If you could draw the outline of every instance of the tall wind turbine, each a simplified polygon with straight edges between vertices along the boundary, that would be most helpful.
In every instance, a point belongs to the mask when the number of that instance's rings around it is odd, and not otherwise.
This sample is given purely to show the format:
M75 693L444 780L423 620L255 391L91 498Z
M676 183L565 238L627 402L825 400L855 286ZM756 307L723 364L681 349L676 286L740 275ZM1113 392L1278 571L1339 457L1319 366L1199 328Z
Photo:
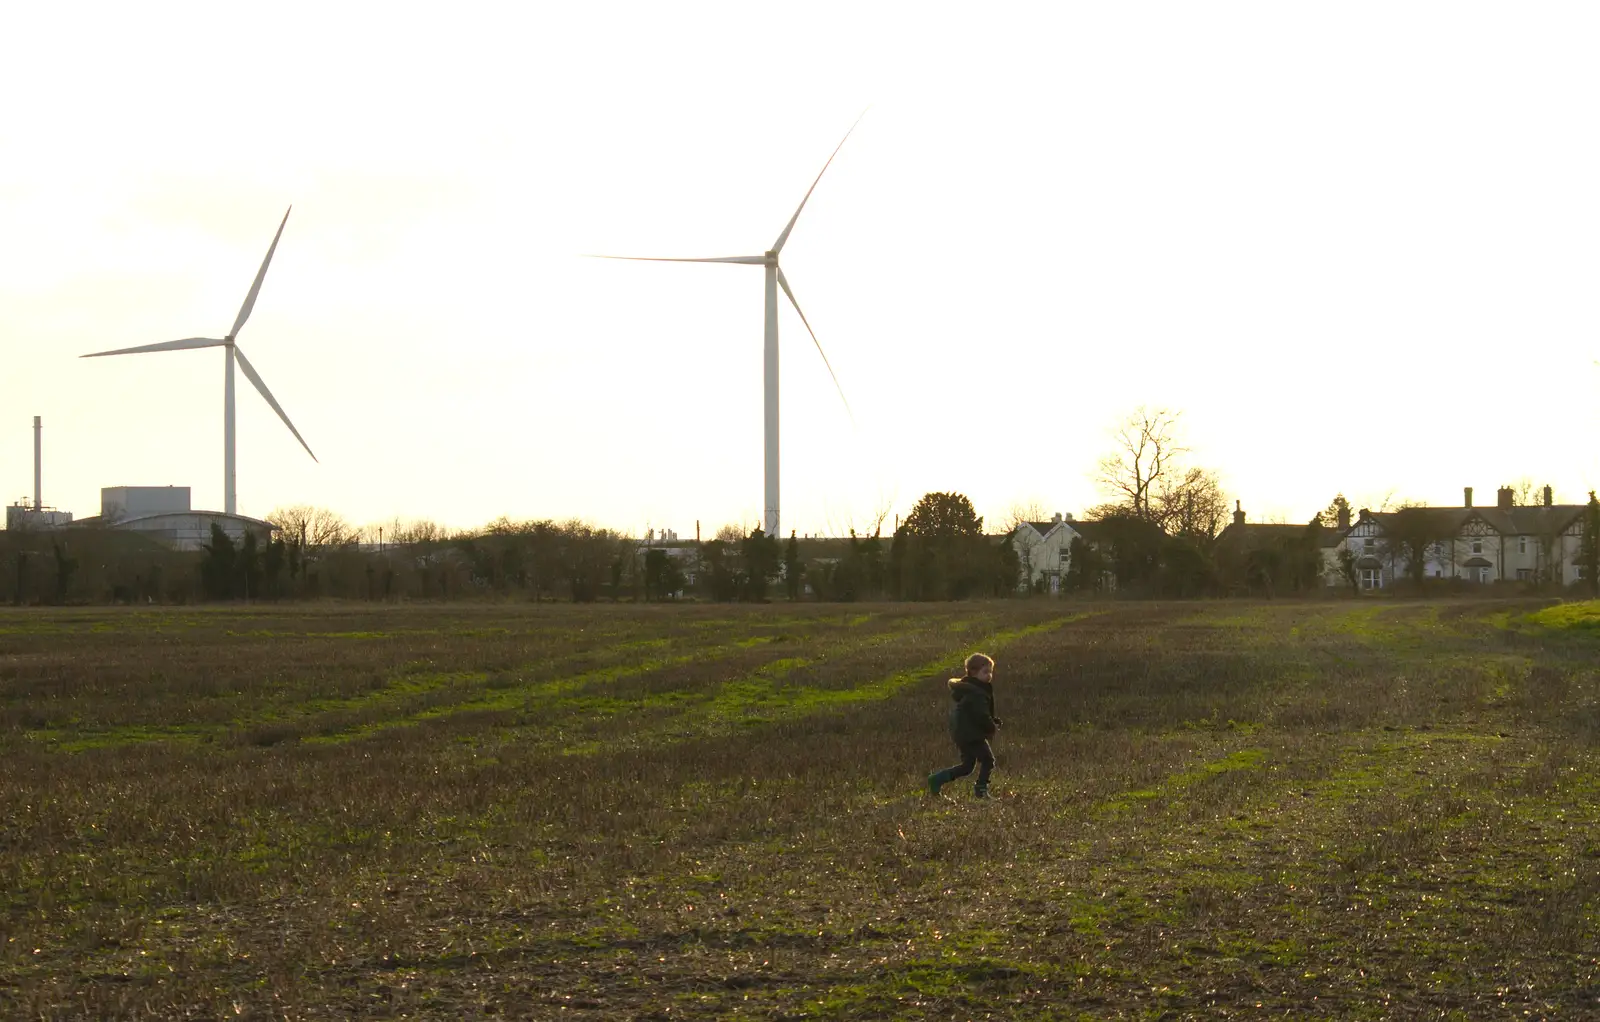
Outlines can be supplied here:
M779 265L779 256L808 200L831 162L862 118L858 117L828 159L770 250L760 255L699 258L604 256L598 258L652 261L758 265L764 267L765 277L764 382L764 528L768 536L780 536L779 402L778 287L782 289L801 318L834 382L848 413L849 405L835 373Z
M225 480L224 491L225 513L232 515L237 513L236 484L236 447L234 367L236 362L245 375L312 458L317 461L314 454L236 343L236 336L249 317L256 301L264 278L292 206L286 212L229 333L223 338L188 338L89 354L81 358L223 346L226 351L224 435Z

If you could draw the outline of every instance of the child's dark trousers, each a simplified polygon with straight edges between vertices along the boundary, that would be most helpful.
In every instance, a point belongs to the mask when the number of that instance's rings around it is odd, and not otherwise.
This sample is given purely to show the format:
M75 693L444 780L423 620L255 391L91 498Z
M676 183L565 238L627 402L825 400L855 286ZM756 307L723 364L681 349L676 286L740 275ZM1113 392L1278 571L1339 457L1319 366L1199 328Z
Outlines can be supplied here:
M995 765L995 759L988 740L981 740L964 743L959 746L962 758L961 765L946 768L935 775L940 785L946 784L969 775L976 766L980 766L975 788L984 792L988 786L991 772Z

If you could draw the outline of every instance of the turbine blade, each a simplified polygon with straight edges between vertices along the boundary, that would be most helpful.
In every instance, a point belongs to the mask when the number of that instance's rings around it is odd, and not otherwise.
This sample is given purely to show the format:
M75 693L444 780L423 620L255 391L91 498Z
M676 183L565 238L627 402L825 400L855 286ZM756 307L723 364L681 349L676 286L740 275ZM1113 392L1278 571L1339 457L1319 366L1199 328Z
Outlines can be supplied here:
M854 425L853 411L850 406L836 375L816 336L798 303L792 290L780 267L777 272L777 278L780 285L792 304L812 338L817 349L834 382L852 424Z
M237 317L229 336L235 337L248 318L256 301L263 280L292 207L286 212Z
M306 450L313 460L321 464L271 393L260 376L236 345L234 351L239 366L245 375Z
M631 261L652 261L675 262L704 263L723 263L736 264L763 265L766 260L766 256L740 256L709 258L634 257L597 254L586 254L585 258L596 258Z
M85 358L137 353L203 348L226 345L225 339L201 338L188 338L178 340L162 342L139 346L87 354L79 357Z
M828 159L803 198L801 203L773 246L774 253L781 252L799 216L821 178L854 129L865 115L864 110L852 125Z

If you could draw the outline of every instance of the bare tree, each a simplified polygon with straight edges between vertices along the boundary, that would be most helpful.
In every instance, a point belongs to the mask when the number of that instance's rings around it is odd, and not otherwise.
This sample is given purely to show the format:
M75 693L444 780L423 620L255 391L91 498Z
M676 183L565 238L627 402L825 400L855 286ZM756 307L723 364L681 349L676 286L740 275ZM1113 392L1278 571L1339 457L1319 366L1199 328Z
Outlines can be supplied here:
M1155 501L1164 484L1170 481L1177 468L1176 461L1188 451L1178 440L1178 420L1181 413L1162 408L1151 409L1142 405L1113 430L1115 449L1100 461L1097 481L1112 498L1112 503L1134 517L1149 521L1157 521Z
M842 512L829 511L825 513L824 527L826 531L821 534L842 537L853 533L863 536L883 535L885 523L893 516L894 496L881 494L866 515L859 522L854 509L847 508Z
M1100 461L1099 483L1112 500L1091 510L1090 517L1103 519L1115 515L1150 522L1171 533L1202 539L1216 538L1227 518L1229 508L1216 472L1184 464L1188 449L1182 444L1178 424L1181 412L1140 407L1114 430L1115 450Z
M392 524L391 541L399 544L439 543L447 539L449 535L448 530L440 524L431 520L421 519L405 521L397 517Z
M731 523L720 526L713 539L735 544L741 542L754 529L747 529L740 525Z
M889 518L892 513L893 505L892 499L884 499L879 502L872 514L870 534L875 536L882 534L884 524ZM862 534L867 534L865 529Z
M1536 506L1543 504L1543 491L1547 487L1536 485L1530 477L1523 476L1508 486L1513 492L1513 503L1517 506Z
M1157 480L1158 491L1152 503L1153 519L1171 534L1200 539L1215 539L1228 517L1227 501L1215 472L1198 468L1190 468L1181 474Z
M1006 513L1007 532L1012 533L1022 524L1026 522L1037 522L1050 520L1050 512L1046 511L1043 504L1038 499L1031 499L1024 501L1018 501L1011 504Z
M1454 560L1451 542L1455 537L1454 519L1422 503L1404 501L1392 512L1388 513L1383 523L1382 548L1393 572L1399 577L1402 566L1405 574L1419 588L1424 584L1429 562L1440 563Z
M438 523L426 519L406 520L397 516L388 521L361 527L358 534L361 543L369 545L403 546L421 543L439 543L448 538L448 531Z
M267 518L278 527L285 541L302 543L307 549L323 549L345 545L357 538L357 532L343 517L328 509L305 505L297 505L276 509Z

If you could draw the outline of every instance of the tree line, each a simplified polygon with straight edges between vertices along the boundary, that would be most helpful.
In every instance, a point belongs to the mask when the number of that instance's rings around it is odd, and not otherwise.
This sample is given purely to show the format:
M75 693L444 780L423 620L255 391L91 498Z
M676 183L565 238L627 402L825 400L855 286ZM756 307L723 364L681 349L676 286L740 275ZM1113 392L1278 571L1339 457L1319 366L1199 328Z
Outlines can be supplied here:
M250 532L235 538L216 525L199 551L176 551L138 532L82 527L52 532L0 533L0 556L13 570L0 572L0 600L16 604L121 602L152 603L318 599L369 600L495 598L573 602L686 600L761 602L773 600L939 600L1012 595L1018 565L1009 543L983 533L983 521L963 494L933 493L922 498L891 536L854 534L842 539L776 538L758 528L725 527L703 544L660 544L576 520L498 518L482 528L452 532L432 522L398 520L359 530L328 509L300 506L278 509L268 517L277 528L268 540Z
M216 527L201 551L177 552L142 534L94 527L0 535L0 601L14 603L229 601L333 598L363 600L490 598L581 601L949 600L1009 596L1046 587L1047 574L1065 594L1187 598L1233 594L1274 595L1325 591L1329 566L1323 555L1328 532L1351 520L1351 507L1342 494L1304 525L1245 531L1248 542L1223 541L1230 510L1216 471L1191 463L1176 411L1139 408L1114 428L1111 449L1099 463L1097 481L1108 499L1073 524L1084 537L1074 541L1064 566L1031 565L1028 545L1011 542L1023 523L1045 518L1039 507L1015 507L1003 534L988 534L968 497L956 492L926 493L887 537L882 530L830 539L767 536L761 528L723 527L706 543L666 543L637 538L575 519L496 520L478 529L451 531L433 522L400 520L359 529L328 509L299 505L273 510L271 539L248 534L237 540ZM1403 505L1386 517L1382 551L1395 563L1405 563L1420 588L1425 563L1449 542L1440 516L1421 506ZM1580 557L1591 592L1600 593L1600 505L1591 493ZM1357 557L1342 547L1331 570L1351 590L1359 589Z

